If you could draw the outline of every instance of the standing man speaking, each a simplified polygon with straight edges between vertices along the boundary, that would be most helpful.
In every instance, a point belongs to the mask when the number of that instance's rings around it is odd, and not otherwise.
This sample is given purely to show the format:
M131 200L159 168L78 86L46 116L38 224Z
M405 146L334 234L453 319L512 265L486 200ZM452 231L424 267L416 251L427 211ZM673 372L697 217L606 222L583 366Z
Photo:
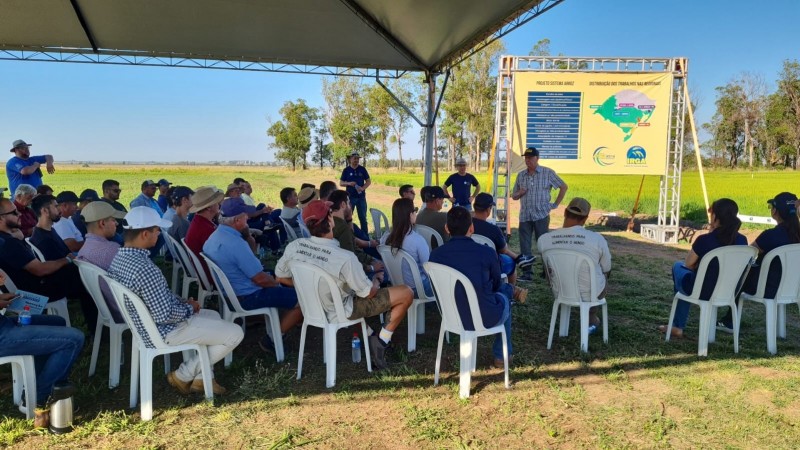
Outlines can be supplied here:
M31 145L20 139L13 142L11 150L16 155L7 162L6 168L7 176L9 183L9 189L12 195L20 184L28 184L37 189L42 184L42 172L40 168L41 164L46 164L47 172L52 175L55 171L52 154L31 157L29 148Z
M366 189L371 185L370 177L368 172L364 167L359 164L360 160L360 154L354 150L348 157L349 166L345 167L341 175L339 185L346 188L352 209L357 211L360 229L364 234L368 234L367 209L367 204L365 194Z
M519 172L512 191L512 199L521 201L518 233L519 237L521 258L518 265L523 271L517 280L532 281L532 266L534 259L532 252L532 236L538 241L539 237L548 232L551 210L557 208L565 196L568 186L553 170L539 165L539 151L534 147L528 147L523 155L525 160L526 170ZM551 189L559 189L555 202L551 202Z

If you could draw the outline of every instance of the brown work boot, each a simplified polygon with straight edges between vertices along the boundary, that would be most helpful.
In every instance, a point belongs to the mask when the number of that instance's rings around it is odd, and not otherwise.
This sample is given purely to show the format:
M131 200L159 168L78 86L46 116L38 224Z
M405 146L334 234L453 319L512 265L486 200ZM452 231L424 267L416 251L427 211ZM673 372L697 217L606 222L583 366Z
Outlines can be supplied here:
M50 413L49 409L43 409L35 408L34 427L37 428L48 428L50 421Z
M528 294L528 289L523 288L515 286L514 285L513 299L518 302L518 303L523 304L526 302Z
M177 377L176 371L172 371L167 375L167 379L168 383L172 386L179 392L184 395L189 395L191 392L190 385L191 387L192 382L185 382L181 380Z
M205 393L203 379L194 379L191 384L190 388L191 392L196 393ZM212 378L212 390L215 395L223 395L227 393L227 389L217 383L215 379Z

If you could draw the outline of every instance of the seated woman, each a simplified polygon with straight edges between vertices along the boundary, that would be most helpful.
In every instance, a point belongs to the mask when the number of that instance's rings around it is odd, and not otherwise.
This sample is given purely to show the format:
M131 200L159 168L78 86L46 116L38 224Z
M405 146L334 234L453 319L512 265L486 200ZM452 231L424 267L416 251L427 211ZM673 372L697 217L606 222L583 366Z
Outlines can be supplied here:
M751 245L759 251L756 267L751 268L742 290L749 294L755 294L757 289L760 271L760 266L766 254L778 247L786 245L800 243L800 226L795 205L797 201L797 196L791 193L783 192L767 202L770 206L771 216L778 224L773 228L762 232ZM781 281L782 266L780 260L773 260L770 265L764 294L766 298L774 298L776 294ZM730 309L725 317L717 324L717 330L733 333L732 314Z
M710 232L697 238L684 262L677 261L673 266L674 293L679 291L689 296L692 292L695 280L696 272L703 257L710 252L718 248L730 245L747 245L747 239L738 232L741 222L738 218L738 205L731 199L723 198L714 202L709 210L710 216ZM690 303L679 300L676 310L671 335L675 337L683 337L683 333L689 314ZM719 263L715 260L709 264L701 290L700 299L708 300L712 294L719 272ZM668 325L663 325L658 327L661 332L666 332Z
M392 230L385 238L385 244L391 247L393 254L396 254L399 248L410 254L416 263L421 277L424 290L427 296L433 296L433 291L430 281L422 265L428 261L430 256L430 250L424 238L412 228L416 221L417 210L414 206L412 200L405 198L401 198L394 201L392 208ZM404 262L402 266L403 282L413 290L416 297L418 295L410 267Z

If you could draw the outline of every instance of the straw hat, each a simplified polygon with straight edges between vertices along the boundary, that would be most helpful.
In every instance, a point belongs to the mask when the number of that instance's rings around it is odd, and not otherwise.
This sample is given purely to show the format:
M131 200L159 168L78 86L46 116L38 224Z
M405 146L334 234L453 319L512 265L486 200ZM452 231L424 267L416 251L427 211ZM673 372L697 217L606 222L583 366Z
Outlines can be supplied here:
M202 210L219 203L223 200L224 196L223 192L214 186L204 186L197 189L197 190L191 198L193 205L190 209L190 212L195 213Z

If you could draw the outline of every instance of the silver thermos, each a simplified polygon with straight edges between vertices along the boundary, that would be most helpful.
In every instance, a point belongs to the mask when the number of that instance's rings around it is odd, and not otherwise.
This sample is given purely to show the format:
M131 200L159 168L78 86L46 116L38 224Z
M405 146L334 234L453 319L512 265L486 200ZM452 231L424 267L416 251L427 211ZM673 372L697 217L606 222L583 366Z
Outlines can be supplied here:
M73 384L62 384L54 386L51 396L50 415L50 424L49 429L52 433L59 434L67 433L73 431L73 402L72 397L75 391Z

